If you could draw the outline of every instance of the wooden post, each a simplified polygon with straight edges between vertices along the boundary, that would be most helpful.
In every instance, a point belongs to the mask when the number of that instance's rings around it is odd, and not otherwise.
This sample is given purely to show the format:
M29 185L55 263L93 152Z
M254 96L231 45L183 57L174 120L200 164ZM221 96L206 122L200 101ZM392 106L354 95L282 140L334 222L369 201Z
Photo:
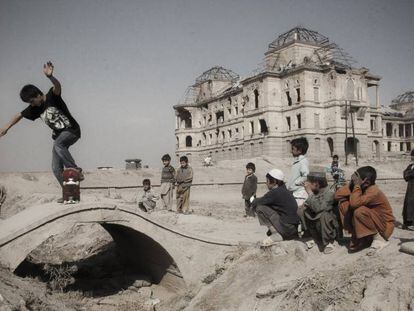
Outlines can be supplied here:
M357 145L355 137L355 134L353 113L351 109L351 103L350 101L350 106L351 120L351 124L353 140L353 144L355 152L356 165L358 168L358 154Z
M348 129L348 113L347 106L347 102L345 99L345 164L347 167L348 163Z

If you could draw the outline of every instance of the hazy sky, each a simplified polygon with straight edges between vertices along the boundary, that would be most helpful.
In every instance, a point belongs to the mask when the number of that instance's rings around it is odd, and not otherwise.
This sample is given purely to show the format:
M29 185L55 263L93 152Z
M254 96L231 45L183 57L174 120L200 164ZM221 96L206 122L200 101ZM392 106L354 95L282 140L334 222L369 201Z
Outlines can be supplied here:
M338 44L355 58L360 65L383 77L381 84L381 101L385 104L402 92L413 89L414 57L413 28L414 1L310 0L252 1L200 1L76 0L0 0L0 127L4 126L13 115L27 106L19 100L19 91L24 84L33 83L46 92L51 85L42 72L42 63L51 59L55 65L55 76L61 81L63 88L62 96L82 128L82 138L71 150L79 166L89 169L104 165L123 167L125 158L137 157L153 166L160 166L160 156L166 152L173 154L175 146L173 105L179 101L187 87L204 71L215 65L221 65L246 77L262 60L268 44L280 34L297 25L316 30ZM52 141L50 129L40 120L34 122L23 119L0 140L0 171L33 171L50 169Z

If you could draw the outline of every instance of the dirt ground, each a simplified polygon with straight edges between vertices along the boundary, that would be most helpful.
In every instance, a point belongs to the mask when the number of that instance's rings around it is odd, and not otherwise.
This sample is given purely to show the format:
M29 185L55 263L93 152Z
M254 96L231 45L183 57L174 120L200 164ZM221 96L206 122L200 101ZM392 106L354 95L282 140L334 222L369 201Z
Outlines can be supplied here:
M122 265L111 237L99 224L79 224L63 235L53 236L31 253L14 274L4 269L0 269L0 310L261 310L414 310L414 264L412 256L399 251L400 243L414 240L413 234L400 228L402 206L406 183L401 179L402 171L408 163L406 158L378 163L362 161L361 165L370 164L377 168L380 187L389 198L397 220L397 225L388 247L373 257L368 257L364 251L348 255L346 247L338 245L332 254L325 255L316 248L307 250L303 241L285 241L269 249L243 245L228 254L223 262L218 262L214 271L205 276L199 288L189 288L178 291L161 285L151 284L151 279L146 274L139 274ZM192 215L181 215L164 211L156 211L152 214L163 222L188 232L203 236L254 243L264 239L266 230L258 225L257 219L243 217L243 203L240 196L240 190L243 179L245 161L229 161L210 168L195 168L194 186L191 191ZM51 173L14 173L0 175L0 184L6 187L7 197L1 209L1 218L5 219L28 207L53 201L59 198L60 191ZM140 185L143 178L150 178L156 186L159 179L159 169L145 169L138 171L88 171L82 187L99 188L82 190L82 201L100 202L110 199L125 204L132 204L140 188L113 189L114 186L124 187ZM272 167L281 168L287 175L289 171L289 160L258 158L256 162L259 182L263 182L265 173ZM311 161L311 168L322 167L326 162ZM258 194L265 194L265 186L260 184ZM355 168L351 166L346 169L348 178Z

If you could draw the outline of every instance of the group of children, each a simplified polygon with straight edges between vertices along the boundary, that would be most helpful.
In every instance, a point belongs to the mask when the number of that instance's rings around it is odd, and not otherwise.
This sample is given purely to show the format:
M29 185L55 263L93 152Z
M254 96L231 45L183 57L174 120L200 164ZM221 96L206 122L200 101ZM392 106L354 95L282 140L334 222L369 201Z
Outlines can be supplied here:
M306 157L308 146L307 138L298 138L291 141L291 151L294 158L289 179L285 179L283 172L278 169L272 169L266 175L266 183L268 191L264 196L256 198L257 178L254 173L255 167L253 163L247 163L246 168L247 172L242 190L242 195L245 202L246 216L257 216L260 224L267 227L267 237L262 241L262 246L270 246L282 240L291 239L300 237L309 238L306 242L309 249L317 244L324 253L331 253L335 248L335 242L341 238L343 228L352 235L348 246L349 252L355 252L369 247L368 255L372 255L388 245L387 241L393 232L395 219L390 205L387 198L375 183L376 179L376 170L370 166L359 167L353 174L349 183L335 188L329 187L325 171L309 172L309 163ZM404 174L405 180L414 179L414 165L410 165ZM407 217L406 226L414 228L413 217ZM332 164L333 171L339 168L337 155Z
M357 251L367 247L371 248L369 254L372 254L386 246L394 228L394 218L391 207L386 197L376 184L376 170L370 166L361 167L353 174L349 183L344 185L343 171L339 167L338 158L334 157L330 170L335 181L335 187L329 189L325 172L309 172L309 163L306 157L308 146L307 138L298 138L291 141L291 149L294 160L289 179L285 180L283 172L273 168L266 176L266 184L269 191L262 197L256 198L257 180L254 163L248 163L246 167L247 173L242 190L246 216L257 216L261 224L268 227L267 236L263 242L264 246L271 245L278 240L299 237L309 234L313 239L307 243L310 248L317 242L326 254L334 251L334 243L342 234L342 228L351 233L349 252ZM6 135L10 128L24 118L34 121L41 118L53 131L52 170L59 183L63 184L62 172L64 168L75 168L83 179L82 169L78 167L68 149L81 138L81 128L73 117L61 96L62 86L54 75L54 66L50 61L43 65L43 72L53 85L46 94L33 85L25 85L20 92L20 98L29 105L14 117L6 126L0 129L0 137ZM180 159L180 166L176 171L170 164L172 158L167 154L162 157L164 166L162 170L160 196L153 191L149 179L143 180L144 192L138 206L147 213L155 208L157 200L161 197L163 209L172 210L173 193L176 186L177 213L189 214L189 199L193 176L192 168L188 164L188 158L183 155ZM404 172L404 178L408 183L403 212L404 229L414 230L414 151L411 151L412 162ZM207 161L211 165L211 157Z
M180 213L186 214L190 213L189 205L190 195L190 190L193 178L193 171L188 162L188 158L185 156L180 157L180 166L176 171L171 164L171 158L169 154L165 154L161 159L164 166L161 172L161 178L160 195L154 192L151 186L151 182L148 178L143 180L143 193L141 199L137 200L140 209L146 212L150 212L155 209L157 201L161 198L162 208L169 211L172 211L173 197L173 193L176 186L176 192L177 212Z

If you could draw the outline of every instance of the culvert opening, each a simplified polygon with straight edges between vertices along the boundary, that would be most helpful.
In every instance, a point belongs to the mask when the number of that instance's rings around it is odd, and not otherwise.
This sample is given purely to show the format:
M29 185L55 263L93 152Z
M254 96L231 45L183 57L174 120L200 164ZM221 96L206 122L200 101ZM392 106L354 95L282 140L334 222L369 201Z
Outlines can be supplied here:
M126 265L141 273L145 273L150 276L154 284L160 284L168 288L175 289L181 289L185 287L184 281L181 273L177 265L174 260L164 247L150 237L142 233L125 226L113 224L104 224L102 226L112 237L116 244L122 261Z
M99 297L112 295L128 289L136 290L140 288L158 284L170 291L181 291L185 286L181 274L173 259L163 247L148 236L124 226L109 224L102 224L103 228L108 232L113 239L99 247L92 255L73 261L67 261L57 264L43 256L40 262L33 252L42 252L43 244L30 254L15 270L15 274L21 277L32 277L46 283L52 290L81 292L90 297ZM49 249L51 244L47 243Z

